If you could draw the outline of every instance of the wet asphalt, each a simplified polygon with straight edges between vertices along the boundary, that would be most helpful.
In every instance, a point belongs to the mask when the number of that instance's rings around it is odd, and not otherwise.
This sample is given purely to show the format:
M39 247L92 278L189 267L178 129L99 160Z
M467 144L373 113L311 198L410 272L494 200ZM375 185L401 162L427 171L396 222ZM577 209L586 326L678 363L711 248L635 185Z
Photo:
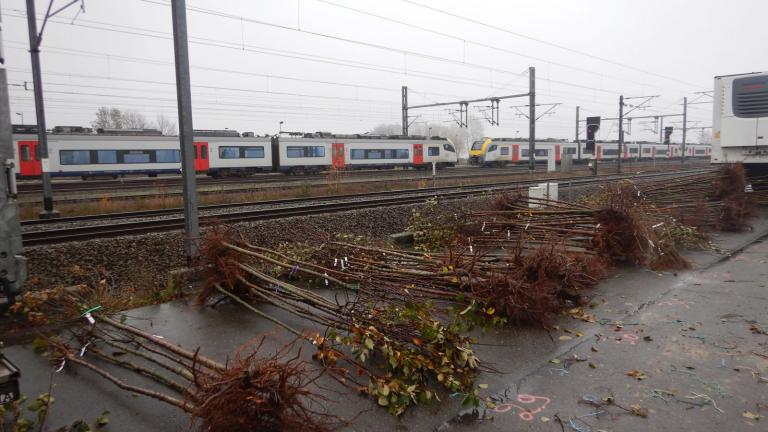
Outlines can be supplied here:
M501 373L480 375L477 382L488 385L480 410L466 409L460 405L461 395L444 395L442 403L410 410L400 418L393 418L366 398L344 389L327 376L318 381L329 400L325 409L354 421L345 430L356 431L620 431L768 431L768 418L749 418L768 415L768 374L768 336L758 329L768 329L768 244L758 240L768 234L768 218L763 213L753 221L754 230L741 234L718 234L714 240L723 252L695 252L687 254L694 268L680 272L658 272L636 269L618 269L591 294L591 306L584 310L595 322L566 314L553 320L553 328L515 327L478 334L477 354ZM59 374L27 345L16 345L3 350L22 370L22 392L30 397L47 391L52 382L55 400L48 425L58 427L78 419L93 420L104 410L110 410L110 423L102 431L170 431L190 429L189 417L162 403L122 391L87 371L67 365ZM263 350L272 351L293 339L288 333L233 304L221 304L214 308L197 308L188 301L178 301L129 311L128 322L189 348L203 347L200 353L224 362L242 345L263 334L267 336ZM309 329L306 324L273 309L272 313L295 327ZM310 362L311 348L301 353Z

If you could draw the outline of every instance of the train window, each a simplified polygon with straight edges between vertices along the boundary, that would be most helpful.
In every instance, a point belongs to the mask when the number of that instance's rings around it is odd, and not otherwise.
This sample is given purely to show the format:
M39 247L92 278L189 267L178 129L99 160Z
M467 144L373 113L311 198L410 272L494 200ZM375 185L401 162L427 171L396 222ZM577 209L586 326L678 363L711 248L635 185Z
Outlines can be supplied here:
M492 152L497 150L498 146L496 144L493 144L488 148L488 152Z
M636 148L629 148L629 153L632 154L636 154L638 153L638 149Z
M405 149L350 149L350 159L356 160L375 159L409 159L409 150Z
M528 149L521 149L521 157L528 157L529 154Z
M429 147L428 148L428 156L439 156L440 152L440 147L435 147L431 146Z
M473 144L471 148L471 150L479 150L482 148L484 141L480 140L473 142Z
M572 155L577 154L577 149L574 147L564 147L563 150L562 154L570 154Z
M704 149L696 149L695 152L695 154L700 155L702 155L706 153L706 150Z
M503 155L509 155L509 147L501 147L500 150L500 154Z
M156 150L156 159L157 163L177 163L181 161L180 154L180 150L176 150L170 149L172 150Z
M240 147L219 147L219 159L235 159L240 158Z
M97 150L97 163L102 164L113 164L117 163L117 150Z
M86 150L60 150L59 154L60 160L61 165L77 165L90 164L90 151Z
M21 148L21 160L24 161L30 161L31 159L30 150L30 146L28 145L22 145Z
M535 156L544 156L544 157L548 156L548 150L546 149L536 149L535 152Z
M130 164L146 163L150 163L151 161L150 151L146 151L140 150L136 151L132 150L124 153L123 156L123 163Z
M650 148L643 148L642 151L643 154L650 154L652 149Z
M287 157L290 158L317 157L325 157L325 148L322 146L287 146Z
M207 159L207 145L201 145L200 148L200 159Z
M656 152L657 155L667 155L668 152L667 149L657 149Z
M264 147L244 147L243 150L243 157L246 158L265 158Z
M443 147L446 151L450 152L455 153L455 149L454 148L451 144L445 143L444 145L443 143Z
M615 156L619 154L618 149L604 149L603 151L603 155L606 156Z

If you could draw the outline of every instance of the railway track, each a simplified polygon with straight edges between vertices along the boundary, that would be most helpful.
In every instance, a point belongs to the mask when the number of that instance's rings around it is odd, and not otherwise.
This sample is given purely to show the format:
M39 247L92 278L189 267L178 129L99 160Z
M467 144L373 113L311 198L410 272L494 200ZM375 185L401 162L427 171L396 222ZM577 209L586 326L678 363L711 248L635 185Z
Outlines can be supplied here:
M54 192L80 192L103 191L125 190L182 187L182 178L178 176L169 177L147 178L136 178L101 180L73 180L53 181L52 186ZM290 176L276 173L266 173L264 174L255 174L247 177L227 178L216 179L205 176L197 176L196 182L199 186L216 185L225 185L251 183L270 183L295 182L326 179L328 173L315 175ZM431 178L431 170L396 170L343 171L342 178L391 177L400 177L405 176L417 178ZM481 174L485 173L492 174L498 173L528 171L526 166L513 166L505 168L489 168L465 167L449 168L440 170L438 176L448 174L467 174L472 173ZM19 192L25 194L42 193L42 185L37 181L18 184Z
M534 185L544 181L556 181L569 186L581 186L628 178L644 178L677 177L705 172L712 168L693 168L680 171L637 174L611 174L594 177L542 178L531 181L512 181L460 187L451 186L335 196L320 200L316 198L293 199L209 206L201 207L201 210L232 209L257 205L274 206L270 208L253 209L201 216L201 223L220 222L233 223L332 213L353 210L419 203L428 198L435 197L447 200L464 198ZM54 220L42 220L26 221L21 224L25 230L22 237L24 247L65 242L178 230L184 228L184 219L179 209L156 210L106 215L79 216ZM84 222L103 221L108 223L83 226L61 227L61 224ZM44 229L46 225L54 225L58 228ZM131 222L130 218L143 218ZM43 228L36 231L30 227ZM158 219L146 218L163 217Z
M503 168L455 168L443 170L435 178L428 172L409 170L379 171L365 171L345 173L340 180L334 180L340 183L358 183L412 180L436 180L440 181L528 175L527 166L516 165ZM54 191L57 195L56 204L74 204L87 203L107 199L111 201L181 197L183 193L180 184L157 183L157 178L150 186L122 185L117 181L108 186L88 188L84 190ZM198 178L198 195L205 195L242 193L301 187L305 185L316 186L323 186L328 179L326 175L293 177L272 174L238 179L220 179ZM26 193L21 194L20 205L37 205L41 198L39 194ZM626 165L628 169L656 166L674 165L673 160L659 163L647 162L636 162ZM93 192L93 195L67 197L66 193L81 193L86 191ZM578 166L574 171L587 170L585 166ZM541 173L545 167L539 165L536 172ZM87 182L76 182L77 185L91 185ZM129 183L146 182L143 180L133 180ZM108 191L116 194L103 194Z

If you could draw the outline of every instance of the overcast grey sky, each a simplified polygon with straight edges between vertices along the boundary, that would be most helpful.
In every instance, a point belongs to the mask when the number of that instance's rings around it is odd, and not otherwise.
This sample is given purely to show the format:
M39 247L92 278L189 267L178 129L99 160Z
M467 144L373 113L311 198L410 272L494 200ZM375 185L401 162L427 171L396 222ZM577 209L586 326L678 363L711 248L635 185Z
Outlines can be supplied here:
M563 103L537 123L537 137L574 138L575 106L581 105L584 115L617 116L619 96L660 95L643 114L680 113L682 97L696 98L695 92L711 90L714 75L768 70L767 30L768 0L647 0L641 1L607 0L462 1L454 0L278 0L227 1L189 0L187 5L195 129L227 128L273 134L282 120L286 130L362 133L381 123L400 123L400 86L409 85L411 105L527 92L527 67L536 66L538 103ZM86 9L71 23L78 9L74 6L50 22L43 37L42 61L48 125L88 125L100 105L139 110L152 120L158 112L176 118L170 7L168 0L86 0ZM6 53L13 112L23 112L25 123L34 122L33 94L19 85L31 80L24 0L1 0ZM485 125L487 136L527 136L527 122L509 106L527 104L527 99L501 101L501 126ZM446 107L411 111L418 121L451 122ZM711 104L690 106L692 126L711 125ZM654 139L655 135L636 122L628 139ZM606 122L600 132L603 139L617 139L616 123ZM49 1L36 1L38 14L43 14ZM476 108L470 108L471 116L483 117ZM54 0L60 6L68 0Z

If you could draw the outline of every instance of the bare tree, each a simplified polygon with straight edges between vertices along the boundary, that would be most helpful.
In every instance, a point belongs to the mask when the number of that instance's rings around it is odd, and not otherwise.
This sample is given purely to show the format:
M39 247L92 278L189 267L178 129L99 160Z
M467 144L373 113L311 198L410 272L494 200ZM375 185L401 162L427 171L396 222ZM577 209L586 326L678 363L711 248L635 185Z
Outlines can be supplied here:
M105 107L99 107L95 114L95 120L91 122L91 126L95 129L104 128L108 128L112 127L112 122L109 108Z
M112 107L109 112L110 124L110 128L122 129L124 127L123 125L122 112L117 108Z
M124 110L121 117L122 121L122 127L130 129L144 129L152 127L152 124L147 120L145 116L137 111L133 110Z
M163 135L176 135L177 133L176 123L167 117L163 114L157 115L155 120L157 129L161 131Z
M397 135L401 134L402 130L401 125L395 124L381 124L371 129L371 133L375 135Z

